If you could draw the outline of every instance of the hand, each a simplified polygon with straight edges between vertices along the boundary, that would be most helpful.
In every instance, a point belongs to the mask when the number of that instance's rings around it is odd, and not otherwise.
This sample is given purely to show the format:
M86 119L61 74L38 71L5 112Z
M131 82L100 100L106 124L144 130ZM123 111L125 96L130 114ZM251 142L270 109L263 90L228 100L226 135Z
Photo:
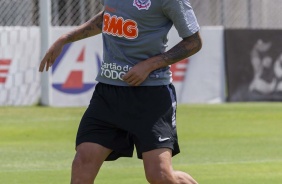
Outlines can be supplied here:
M132 67L122 78L125 82L126 82L131 86L139 86L147 77L150 74L151 70L149 64L143 61L144 62L141 62Z
M46 65L46 71L50 70L49 69L49 67L51 67L55 61L58 56L59 56L62 51L64 45L65 44L61 43L59 40L55 42L48 50L45 55L40 64L39 71L39 72L43 72Z

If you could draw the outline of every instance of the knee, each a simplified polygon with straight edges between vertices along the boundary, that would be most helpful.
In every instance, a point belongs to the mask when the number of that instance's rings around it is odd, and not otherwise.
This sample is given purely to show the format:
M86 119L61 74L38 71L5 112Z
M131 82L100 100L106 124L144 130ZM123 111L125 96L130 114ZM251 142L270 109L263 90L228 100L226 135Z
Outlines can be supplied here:
M74 167L79 167L77 168L88 165L89 164L93 164L93 157L83 150L77 150L77 151L73 160L72 165Z
M87 163L87 159L85 155L83 156L84 155L79 152L78 151L75 155L74 160L73 158L72 166L75 167L80 167L86 164Z
M175 182L172 172L166 171L152 171L150 172L146 172L146 177L147 181L151 184L174 184Z

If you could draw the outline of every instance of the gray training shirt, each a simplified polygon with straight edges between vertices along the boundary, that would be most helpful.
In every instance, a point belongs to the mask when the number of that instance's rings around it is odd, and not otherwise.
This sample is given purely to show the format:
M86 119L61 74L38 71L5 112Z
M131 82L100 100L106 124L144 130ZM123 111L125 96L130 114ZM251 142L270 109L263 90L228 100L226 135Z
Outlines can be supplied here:
M128 84L122 80L122 76L126 73L136 64L151 57L164 53L167 46L167 35L173 24L175 26L180 37L187 37L199 31L199 26L189 0L100 0L104 7L103 34L103 59L101 68L96 78L97 81L108 84L122 86L128 86ZM149 86L166 85L172 82L172 76L169 67L154 70L140 86Z

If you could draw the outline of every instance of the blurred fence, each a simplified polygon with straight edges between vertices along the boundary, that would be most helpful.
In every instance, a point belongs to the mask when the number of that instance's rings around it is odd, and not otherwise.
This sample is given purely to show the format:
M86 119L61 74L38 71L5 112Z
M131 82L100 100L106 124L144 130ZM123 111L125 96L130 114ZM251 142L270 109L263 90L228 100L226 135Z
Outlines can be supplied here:
M38 25L39 18L38 7L38 0L0 0L0 26L29 26Z
M196 15L200 24L206 26L222 25L227 28L248 28L261 29L259 28L268 29L277 29L282 28L282 0L190 0L193 7Z
M102 7L99 0L52 0L52 25L57 26L65 26L78 25L84 23L95 15L100 11L102 10Z
M190 0L201 26L213 26L222 25L227 28L282 28L282 0ZM52 6L52 26L67 26L78 25L86 21L102 9L99 0L51 0ZM39 25L39 0L0 0L0 26L24 26Z

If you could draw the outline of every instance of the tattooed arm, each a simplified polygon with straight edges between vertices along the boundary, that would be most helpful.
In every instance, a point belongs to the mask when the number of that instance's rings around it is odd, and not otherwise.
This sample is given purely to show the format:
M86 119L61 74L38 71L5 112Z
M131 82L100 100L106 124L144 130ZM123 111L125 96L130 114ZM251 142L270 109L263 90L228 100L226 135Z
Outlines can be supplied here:
M175 63L193 55L198 52L201 48L202 46L202 42L199 33L199 31L191 36L185 38L171 49L168 51L164 53L154 57L148 59L135 65L125 76L124 74L123 80L132 86L137 86L141 84L147 77L151 72L157 69L162 68Z
M198 32L193 35L185 38L170 50L160 55L161 59L155 61L156 67L160 68L169 65L173 64L177 62L193 55L198 52L201 48L202 46L202 42L199 34Z
M45 55L40 64L39 71L43 72L46 65L46 71L48 71L49 67L53 66L52 65L60 54L62 50L64 45L68 43L77 41L86 38L96 35L101 33L102 31L103 14L104 12L103 11L99 13L94 17L85 23L81 25L74 30L68 33L63 35L55 41L51 47L48 50Z
M74 30L62 36L61 39L63 39L65 43L73 42L99 34L102 32L103 13L104 13L103 11L99 13L94 17L85 23L81 25Z

